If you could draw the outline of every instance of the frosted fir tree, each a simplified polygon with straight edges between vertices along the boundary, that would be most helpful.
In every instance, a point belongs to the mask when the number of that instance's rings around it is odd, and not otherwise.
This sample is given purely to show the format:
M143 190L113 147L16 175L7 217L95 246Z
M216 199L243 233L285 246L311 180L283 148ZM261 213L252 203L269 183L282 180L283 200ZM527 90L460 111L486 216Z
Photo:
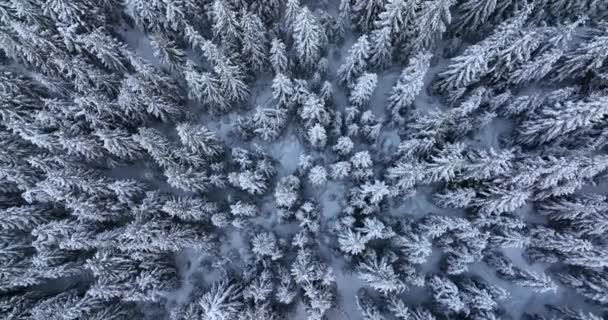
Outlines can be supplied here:
M287 73L289 65L289 60L287 56L285 44L281 40L277 38L273 38L271 42L270 52L270 62L273 69L276 75L283 74Z
M309 127L317 123L325 127L330 123L331 119L329 111L321 100L314 94L310 94L306 99L302 107L299 111L299 114L302 119L306 121L306 125Z
M441 39L452 19L450 8L455 4L455 0L434 0L421 3L421 11L419 12L416 20L417 28L417 42L416 47L421 48L431 48L437 40Z
M107 34L103 28L99 28L93 32L79 36L77 40L86 50L98 58L103 64L106 67L117 72L126 72L128 64L126 62L125 51L127 51L126 45L119 42L118 40Z
M280 108L263 108L258 106L251 120L254 127L254 133L256 134L265 141L271 141L279 137L282 131L287 124L287 110Z
M399 162L394 165L387 170L386 179L395 187L402 192L406 192L411 191L414 186L423 181L424 177L423 166L418 163L410 163L403 161L404 162Z
M228 175L228 181L233 185L251 194L262 194L266 192L268 188L267 181L266 177L261 173L249 170L246 170L241 172L233 172Z
M320 27L315 17L307 7L303 7L296 16L293 27L293 34L295 50L301 65L305 70L312 70L320 57L323 45L323 31Z
M189 248L194 249L203 249L208 250L213 246L210 235L206 234L202 230L191 225L181 224L175 224L168 220L151 220L144 223L133 222L120 229L120 234L116 237L114 245L122 251L131 252L143 251L159 253L164 252L175 252L180 250Z
M186 62L187 56L186 52L174 41L162 35L157 34L151 37L150 44L154 50L154 56L163 64L169 67L171 70L176 71L180 70L184 66Z
M364 73L357 79L350 93L349 102L355 106L362 107L369 103L377 84L377 75L372 73Z
M143 156L143 149L130 133L128 131L120 129L109 130L105 130L98 130L94 133L103 143L103 147L111 154L123 159L132 160L141 159Z
M168 167L176 164L177 160L172 149L174 145L156 129L148 128L140 128L138 134L133 137L139 143L143 149L147 151L149 155L153 158L156 163L163 167Z
M444 208L464 208L473 202L476 196L475 190L471 188L458 188L456 189L447 189L440 192L434 194L433 197L434 203L438 206Z
M446 277L436 275L429 278L427 282L433 294L433 300L442 311L448 314L451 313L458 313L465 312L467 307L460 295L460 292L456 284Z
M296 282L304 289L305 301L308 305L307 310L310 319L321 319L327 310L333 305L334 297L331 291L327 290L335 281L332 269L320 261L316 255L308 248L298 249L297 256L291 267L291 274Z
M354 23L364 34L372 30L374 26L374 22L378 17L382 10L385 5L386 1L384 0L357 0L352 3L351 7L352 13L351 15Z
M468 0L458 6L459 15L457 20L455 22L455 26L462 31L476 31L488 22L496 12L497 8L497 1L493 0L489 1Z
M230 46L232 45L236 45L238 40L240 40L240 34L239 32L240 28L236 13L228 2L217 0L212 3L213 29L214 36L220 37L224 45Z
M185 80L188 85L189 90L188 94L191 99L196 99L202 102L208 106L212 112L221 112L227 110L228 106L228 102L221 90L221 83L219 79L212 74L207 72L201 73L196 70L193 63L188 62L184 71Z
M476 314L482 314L491 313L494 311L499 309L499 301L508 298L508 291L496 286L492 286L484 281L473 278L465 278L458 283L459 289L461 290L463 299L471 313Z
M223 147L215 133L203 126L185 123L177 125L176 129L182 143L194 152L199 152L209 158L216 158L223 153Z
M563 49L553 49L542 54L524 63L509 74L509 83L517 85L521 85L534 82L539 81L546 77L555 67L559 60L563 57L564 53Z
M389 27L385 27L381 29L373 31L370 38L371 38L370 52L371 52L369 60L370 65L373 66L379 70L383 70L387 68L392 61L393 55L393 48L390 29Z
M200 46L205 57L212 63L213 73L219 81L222 92L226 100L237 103L242 102L250 95L250 89L246 81L246 75L242 67L235 63L231 57L219 49L217 45L208 40L205 40Z
M505 279L513 282L521 286L530 288L534 291L539 293L555 291L557 290L557 285L550 277L545 274L532 273L517 267L507 258L502 254L498 252L492 252L484 257L484 261L494 268L499 276Z
M337 72L338 79L341 83L350 87L354 85L357 78L363 74L366 69L368 60L370 53L370 46L367 35L362 35L357 41L349 50L348 55L345 61L339 68Z
M548 107L543 108L539 110L538 115L522 123L519 133L519 141L528 144L541 144L550 142L556 140L561 136L570 134L570 133L583 131L598 122L608 111L605 107L608 97L597 95L592 95L588 98L583 100L570 100Z
M330 165L331 174L331 178L334 180L339 180L347 178L350 174L352 169L352 166L350 162L346 161L341 161Z
M242 51L245 61L253 71L264 71L268 65L268 56L269 52L268 45L267 32L263 22L257 15L250 13L246 13L241 17L241 22L243 33L242 42L243 44Z
M180 197L165 202L162 207L162 211L171 216L176 217L184 221L207 221L215 214L219 212L219 208L217 204L213 202L207 201L204 199L185 197Z
M560 283L568 287L573 289L578 293L591 301L599 303L606 303L608 299L605 293L607 289L608 280L605 273L591 269L583 270L573 270L567 271L557 277Z
M347 32L351 30L352 25L351 16L351 0L340 0L338 8L339 14L337 20L335 24L336 34L337 41L339 42L343 41L345 37Z
M273 260L281 259L282 254L278 247L276 236L272 233L268 232L259 233L254 236L251 241L252 249L253 253L257 255L261 260L265 257L269 257Z
M383 29L388 28L388 33L391 40L400 43L413 36L414 36L415 27L416 13L420 7L420 0L388 0L385 5L383 11L379 14L378 19L375 23L376 28Z
M523 248L528 246L531 240L529 236L524 231L512 229L512 225L505 227L501 227L501 225L510 223L512 221L503 221L490 217L486 219L482 218L478 223L481 225L485 225L496 226L497 230L493 230L488 239L488 246L494 248Z
M349 137L343 136L339 138L338 138L337 142L333 147L332 149L342 156L345 156L351 153L354 147L354 143L353 142Z
M299 226L304 230L313 233L318 233L320 229L320 211L317 205L310 201L306 201L301 205L295 213L295 217L299 222Z
M300 0L287 0L285 6L285 12L283 18L283 23L286 31L293 32L294 25L298 14L302 8L301 7Z
M30 231L36 227L50 221L52 218L52 212L46 206L30 205L10 207L0 210L0 226L3 230L26 231Z
M422 52L419 53L411 59L408 66L402 72L398 81L392 89L388 101L389 103L387 109L392 115L392 120L398 123L404 123L404 114L407 109L411 107L415 99L420 93L424 86L424 78L430 66L430 62L432 55L429 53Z
M525 205L531 195L529 191L522 189L518 189L514 187L507 188L495 187L488 187L487 190L480 191L478 196L474 201L474 206L478 207L481 214L487 215L511 212Z
M248 217L254 217L259 215L260 211L256 205L249 203L241 201L237 201L236 203L230 205L230 211L233 215L237 216Z
M356 229L364 234L367 239L370 240L389 239L395 236L395 232L393 232L392 228L387 226L380 220L374 217L366 217L363 221L363 226Z
M434 88L447 94L451 94L459 90L462 90L471 84L480 80L482 76L486 75L490 70L488 58L489 57L489 53L488 49L480 45L473 45L466 49L464 53L452 59L450 64L447 69L439 74L440 80L434 84Z
M280 107L289 107L292 100L295 92L294 83L286 76L282 73L277 73L273 80L271 87L272 89L273 98L278 102Z
M607 208L606 197L600 194L589 193L581 195L561 197L544 201L540 203L538 212L553 221L572 221L578 225L588 219L595 220L600 217Z
M242 312L243 305L242 296L242 289L238 283L224 281L220 281L213 284L213 286L199 298L196 300L201 309L201 314L210 319L229 319L238 315Z
M405 320L411 319L418 320L436 320L432 313L424 309L419 307L413 308L407 307L403 300L393 297L388 300L388 308L391 313L398 319Z
M464 145L460 144L456 144L454 145L449 145L439 151L437 155L430 157L430 161L423 164L425 172L426 180L425 182L430 183L441 181L449 182L455 178L459 174L466 164L463 153Z
M187 191L194 192L202 192L206 191L213 186L211 177L205 172L198 172L190 168L185 170L177 167L169 167L163 172L167 178L167 183L173 187Z
M493 148L487 151L483 150L478 150L472 151L467 155L469 159L469 164L464 167L463 178L482 181L494 177L502 175L511 171L513 166L512 163L515 157L514 150L504 150L496 152Z
M312 146L318 149L324 149L327 142L327 135L326 131L324 127L317 123L317 124L313 125L308 131L308 139Z
M531 230L531 246L547 250L553 250L561 254L566 255L571 253L584 252L592 250L594 246L591 242L585 239L580 239L570 234L566 233L556 232L555 230L540 226L537 226Z
M394 241L399 248L401 252L405 257L408 261L414 264L421 264L425 263L432 252L432 242L426 237L416 233L412 231L410 231L398 236Z
M289 272L283 268L280 268L278 272L278 277L280 280L275 294L277 301L283 304L290 304L295 298L297 294L296 287L294 282Z
M352 255L357 255L362 253L366 250L366 245L370 240L360 232L355 232L349 228L345 228L338 234L338 239L341 250L346 253Z
M356 296L356 301L357 307L360 312L362 319L367 320L385 320L386 318L380 310L379 306L377 304L370 295L363 289L358 292Z
M295 176L291 175L281 179L278 184L275 190L275 201L277 206L289 209L294 207L300 199L300 180Z
M588 73L601 67L607 61L608 57L607 51L608 47L608 36L605 35L605 32L599 32L598 35L592 37L584 42L575 49L570 52L566 53L564 61L555 68L555 79L562 80L569 78L577 78L583 76Z

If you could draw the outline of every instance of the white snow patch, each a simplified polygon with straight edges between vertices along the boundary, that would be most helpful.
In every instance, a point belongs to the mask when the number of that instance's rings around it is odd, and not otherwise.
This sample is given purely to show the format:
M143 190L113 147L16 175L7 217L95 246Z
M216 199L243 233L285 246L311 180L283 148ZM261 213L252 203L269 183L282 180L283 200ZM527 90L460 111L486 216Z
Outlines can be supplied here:
M280 165L277 169L279 177L292 174L297 168L300 155L304 154L304 149L293 132L285 133L283 138L272 143L270 149L270 155L280 163Z

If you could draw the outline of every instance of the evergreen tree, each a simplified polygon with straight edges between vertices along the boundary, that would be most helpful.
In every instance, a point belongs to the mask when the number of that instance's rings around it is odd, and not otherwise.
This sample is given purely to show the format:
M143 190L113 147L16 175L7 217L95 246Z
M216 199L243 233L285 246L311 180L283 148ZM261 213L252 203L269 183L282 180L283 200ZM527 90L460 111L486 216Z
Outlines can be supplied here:
M215 0L212 5L213 25L213 32L215 37L220 37L224 45L230 46L236 44L240 40L239 25L236 13L228 1Z
M433 46L435 41L442 38L443 33L447 30L447 26L451 23L452 16L451 15L450 8L455 4L455 0L434 0L432 1L427 1L422 3L421 9L416 19L417 27L417 47L425 48L429 48Z
M367 66L367 60L370 54L370 46L366 35L362 35L353 46L349 49L349 53L344 62L339 68L337 72L339 80L344 84L350 87L354 84L357 78L363 74Z
M285 45L280 39L274 38L271 43L271 47L269 52L270 54L270 61L273 69L276 75L283 74L288 71L288 63L289 61L287 56L286 49Z
M401 74L398 81L392 89L388 101L389 103L387 108L391 113L394 121L398 123L403 123L403 112L412 105L415 99L424 87L424 78L430 66L431 55L427 53L420 53L412 58L407 68L404 69Z
M356 26L364 33L366 33L372 30L374 26L374 21L377 19L385 5L386 0L355 0L351 7L353 19Z
M204 156L212 159L217 157L223 153L223 148L220 144L219 140L215 133L203 126L184 123L180 123L176 128L181 142L193 152L197 152L203 154Z
M242 51L244 59L253 71L264 71L268 64L268 41L266 35L267 31L261 19L253 13L245 13L241 19L241 22L243 33L242 41L243 45Z
M300 10L295 19L293 27L293 34L295 50L301 65L305 70L312 70L320 57L323 45L323 38L322 31L315 17L306 6Z
M325 146L327 142L327 136L325 128L319 124L317 123L308 130L308 138L311 145L319 149L323 149Z
M572 132L578 132L582 129L590 127L605 115L606 96L592 95L588 99L576 101L569 100L562 104L559 103L553 106L540 109L538 116L532 118L522 123L522 127L519 133L520 141L527 144L535 144L551 142L563 135L566 135Z
M413 36L414 28L415 27L416 13L420 7L420 0L387 0L383 11L379 14L378 19L375 23L375 26L380 29L388 28L388 34L390 35L390 39L398 42L402 42Z
M384 70L392 61L393 53L393 49L391 41L391 35L389 27L385 27L381 29L372 32L371 37L370 53L369 61L371 65L380 70Z
M362 107L367 104L370 100L376 87L377 83L377 75L369 73L363 73L357 80L350 94L349 98L349 102L355 106Z
M427 281L433 293L433 299L440 309L447 313L458 313L466 311L466 306L460 295L458 287L449 278L434 275Z

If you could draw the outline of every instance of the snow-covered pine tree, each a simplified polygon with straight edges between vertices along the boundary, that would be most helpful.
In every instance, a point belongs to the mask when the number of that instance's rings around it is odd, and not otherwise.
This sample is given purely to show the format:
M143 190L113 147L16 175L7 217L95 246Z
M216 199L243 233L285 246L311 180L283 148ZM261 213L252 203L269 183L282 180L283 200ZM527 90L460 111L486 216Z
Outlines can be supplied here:
M353 105L361 108L369 103L377 84L377 75L374 73L364 73L359 77L358 77L350 93L349 102Z
M319 25L316 18L307 7L303 7L299 11L294 21L293 28L294 47L301 66L304 70L312 70L320 57L323 49L323 31Z
M443 34L447 30L447 26L451 23L452 16L450 11L451 7L455 4L456 0L433 0L421 3L421 8L417 15L416 19L417 35L415 47L421 49L426 48L428 49L433 47L436 41L442 38Z
M398 123L404 123L404 114L407 108L411 107L415 99L424 87L424 78L430 66L431 54L426 52L419 52L416 56L412 57L407 67L402 71L398 81L392 89L389 97L387 109L392 114L392 120Z
M349 50L348 55L343 63L339 68L337 72L338 78L341 82L349 87L353 86L357 78L365 72L370 52L370 46L367 35L361 35L356 42Z
M198 152L210 159L216 158L223 153L223 147L215 133L203 126L186 123L182 123L175 126L181 142L193 152Z
M327 140L327 134L325 128L318 123L314 125L308 130L308 137L309 141L313 147L317 148L322 150L326 146Z
M242 54L248 67L256 72L265 70L268 65L268 57L269 51L268 46L267 31L261 19L255 14L247 12L241 18L241 27L243 31L242 42Z
M370 40L371 43L370 48L370 53L369 61L370 65L379 70L383 70L392 63L393 53L393 47L391 39L390 28L388 27L381 28L383 29L376 30L371 33Z
M351 15L353 22L362 33L366 33L374 29L374 23L378 18L384 7L387 0L355 0L350 2L352 2L351 9L352 14Z
M271 42L270 52L270 62L274 71L276 75L283 74L287 73L289 65L289 60L287 56L285 44L281 40L277 38L273 38Z

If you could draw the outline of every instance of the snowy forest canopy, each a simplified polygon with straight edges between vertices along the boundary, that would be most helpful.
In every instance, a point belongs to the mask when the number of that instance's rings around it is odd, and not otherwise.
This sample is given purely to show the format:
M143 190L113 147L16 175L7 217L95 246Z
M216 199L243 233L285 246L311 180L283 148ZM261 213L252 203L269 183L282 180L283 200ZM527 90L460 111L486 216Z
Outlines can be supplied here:
M608 317L608 2L599 0L0 0L0 318L16 320L127 320L136 319L207 320L428 320L461 319L600 320Z

